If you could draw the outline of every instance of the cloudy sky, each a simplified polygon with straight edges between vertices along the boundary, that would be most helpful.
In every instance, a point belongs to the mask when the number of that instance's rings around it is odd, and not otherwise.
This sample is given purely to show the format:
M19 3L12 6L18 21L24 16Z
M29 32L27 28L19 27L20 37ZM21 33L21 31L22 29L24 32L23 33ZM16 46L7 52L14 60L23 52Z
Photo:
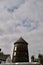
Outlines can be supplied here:
M0 0L0 49L1 47L3 52L4 50L4 53L10 53L11 54L13 47L15 41L22 36L29 44L29 50L30 56L33 55L37 56L36 55L40 52L41 53L43 53L43 0Z

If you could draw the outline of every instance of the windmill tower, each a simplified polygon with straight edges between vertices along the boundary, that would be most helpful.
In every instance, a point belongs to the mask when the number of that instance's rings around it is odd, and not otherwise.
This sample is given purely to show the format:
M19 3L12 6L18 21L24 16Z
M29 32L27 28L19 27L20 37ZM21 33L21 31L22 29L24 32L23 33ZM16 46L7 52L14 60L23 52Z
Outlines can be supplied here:
M28 49L28 44L22 37L14 43L14 47L13 52L12 60L13 64L15 62L29 62L29 58Z

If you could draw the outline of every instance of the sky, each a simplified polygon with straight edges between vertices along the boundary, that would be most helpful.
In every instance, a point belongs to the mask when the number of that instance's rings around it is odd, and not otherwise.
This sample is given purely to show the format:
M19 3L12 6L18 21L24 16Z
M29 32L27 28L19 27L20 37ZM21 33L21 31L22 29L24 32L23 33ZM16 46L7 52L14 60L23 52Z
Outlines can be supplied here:
M13 50L14 44L14 42L20 38L21 37L23 37L28 43L29 55L32 56L32 55L37 56L38 53L42 53L43 55L43 0L0 0L0 47L4 53L8 53L9 54L10 53L11 55Z

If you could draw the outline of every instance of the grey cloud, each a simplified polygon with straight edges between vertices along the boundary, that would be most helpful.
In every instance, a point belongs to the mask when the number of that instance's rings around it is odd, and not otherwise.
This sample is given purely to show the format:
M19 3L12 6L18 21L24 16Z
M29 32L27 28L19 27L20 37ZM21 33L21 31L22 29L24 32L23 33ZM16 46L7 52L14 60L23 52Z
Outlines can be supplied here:
M38 28L39 21L29 20L31 19L26 19L24 20L23 20L17 24L17 26L22 27L26 28L24 27L26 27L28 31L30 31L34 30Z
M8 12L12 13L13 12L17 9L23 4L24 4L26 0L16 0L15 3L16 4L11 3L12 2L9 0L10 2L10 3L8 3L9 4L5 6L5 8ZM13 0L13 1L14 1L15 0Z
M6 6L8 12L15 12L13 11L19 8L17 7L11 7L7 8Z
M2 36L4 32L4 30L2 29L0 29L0 36Z
M28 43L31 45L29 49L29 50L31 53L29 54L33 55L31 54L36 54L39 52L37 50L40 50L38 49L42 50L43 48L43 4L40 3L43 3L42 0L23 0L25 1L21 0L16 0L16 3L15 0L2 0L1 3L2 7L0 7L1 8L0 13L0 47L2 47L3 51L7 53L10 53L10 51L12 48L12 43L17 40L20 36L23 36L24 39L28 41L26 42L30 42ZM9 14L8 9L10 9L12 13L13 10L13 13L11 14ZM16 10L14 13L14 8ZM17 6L17 10L16 8ZM37 46L37 49L36 48Z

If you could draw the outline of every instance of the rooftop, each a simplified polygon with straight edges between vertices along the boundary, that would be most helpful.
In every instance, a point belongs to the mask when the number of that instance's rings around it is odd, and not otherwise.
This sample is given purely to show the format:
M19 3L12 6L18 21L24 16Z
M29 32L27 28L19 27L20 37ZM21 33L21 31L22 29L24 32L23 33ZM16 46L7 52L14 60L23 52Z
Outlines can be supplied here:
M28 44L21 36L14 44L19 43L21 43Z

